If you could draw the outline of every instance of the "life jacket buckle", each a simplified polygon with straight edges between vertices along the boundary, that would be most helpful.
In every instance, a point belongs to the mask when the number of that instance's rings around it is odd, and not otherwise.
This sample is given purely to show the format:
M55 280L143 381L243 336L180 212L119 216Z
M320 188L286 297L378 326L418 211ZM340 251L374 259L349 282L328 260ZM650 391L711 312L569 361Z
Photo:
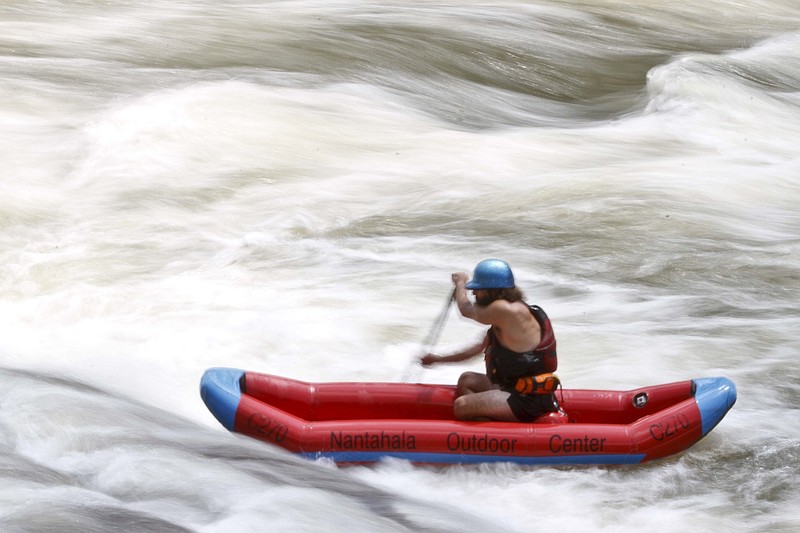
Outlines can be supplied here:
M518 378L515 384L515 390L521 394L552 394L561 385L559 378L553 373L546 373L533 376L526 376Z

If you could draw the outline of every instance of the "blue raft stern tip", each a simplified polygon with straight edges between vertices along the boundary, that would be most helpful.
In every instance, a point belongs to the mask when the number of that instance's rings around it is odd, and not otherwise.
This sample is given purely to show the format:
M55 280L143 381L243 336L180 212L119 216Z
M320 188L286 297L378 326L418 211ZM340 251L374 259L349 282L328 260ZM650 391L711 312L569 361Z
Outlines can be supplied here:
M200 388L201 397L208 408L218 421L227 429L232 432L235 430L235 417L242 394L240 382L245 373L243 370L230 368L211 368L205 371L201 379Z
M695 399L701 414L702 424L702 436L707 435L723 418L736 402L737 394L736 386L730 379L722 377L704 378L693 380L696 386Z

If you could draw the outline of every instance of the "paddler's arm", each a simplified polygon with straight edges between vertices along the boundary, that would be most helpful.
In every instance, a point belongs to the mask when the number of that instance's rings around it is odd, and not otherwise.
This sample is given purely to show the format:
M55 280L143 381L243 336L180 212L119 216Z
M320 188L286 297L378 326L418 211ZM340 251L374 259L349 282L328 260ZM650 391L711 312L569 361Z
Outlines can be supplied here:
M469 276L464 272L452 273L451 278L455 288L454 297L460 313L465 317L475 320L475 306L468 297L467 293L466 284Z
M467 293L466 284L469 276L464 272L452 273L452 280L455 286L455 300L461 314L465 317L486 325L501 325L506 320L506 316L509 304L504 300L496 300L487 306L477 305L470 300Z
M429 366L440 363L454 363L464 361L474 357L486 349L487 342L487 338L484 338L484 340L474 345L468 347L458 352L446 356L442 356L433 354L427 354L420 358L420 363L424 366Z

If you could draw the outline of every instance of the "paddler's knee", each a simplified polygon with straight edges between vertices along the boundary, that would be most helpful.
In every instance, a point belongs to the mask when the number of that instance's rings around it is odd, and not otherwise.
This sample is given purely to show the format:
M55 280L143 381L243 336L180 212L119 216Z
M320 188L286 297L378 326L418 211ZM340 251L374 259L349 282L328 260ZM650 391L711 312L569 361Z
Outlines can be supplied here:
M491 388L491 383L485 375L473 372L464 372L459 378L456 387L456 396L460 397L464 395L478 392L482 392Z

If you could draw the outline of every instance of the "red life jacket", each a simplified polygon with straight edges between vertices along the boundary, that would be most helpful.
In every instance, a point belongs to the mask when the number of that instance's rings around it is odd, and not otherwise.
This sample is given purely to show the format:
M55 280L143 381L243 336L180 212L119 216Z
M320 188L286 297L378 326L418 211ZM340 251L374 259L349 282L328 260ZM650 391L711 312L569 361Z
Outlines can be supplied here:
M488 344L485 354L486 369L487 375L491 381L504 387L515 387L520 378L528 377L553 372L557 369L556 339L549 319L544 311L540 307L526 304L534 317L540 325L541 333L541 339L538 345L530 351L521 353L512 351L501 344L491 327L488 332Z

